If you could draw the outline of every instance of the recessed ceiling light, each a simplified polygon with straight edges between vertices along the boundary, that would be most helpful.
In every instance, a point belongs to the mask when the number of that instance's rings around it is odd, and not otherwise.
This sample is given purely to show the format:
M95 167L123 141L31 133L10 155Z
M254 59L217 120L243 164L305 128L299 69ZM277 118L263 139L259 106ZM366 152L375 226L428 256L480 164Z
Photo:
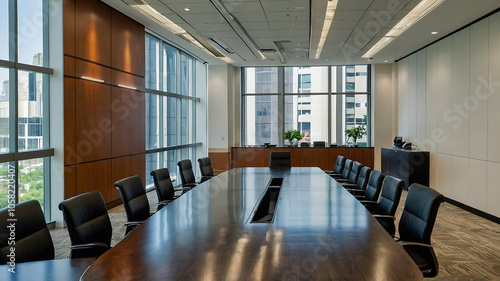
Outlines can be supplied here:
M387 63L389 61L386 60L383 62Z
M305 9L305 7L301 6L295 7L297 10Z
M189 9L191 8L187 7L183 9L188 12L191 10Z
M432 35L435 35L439 33L436 31L431 32Z

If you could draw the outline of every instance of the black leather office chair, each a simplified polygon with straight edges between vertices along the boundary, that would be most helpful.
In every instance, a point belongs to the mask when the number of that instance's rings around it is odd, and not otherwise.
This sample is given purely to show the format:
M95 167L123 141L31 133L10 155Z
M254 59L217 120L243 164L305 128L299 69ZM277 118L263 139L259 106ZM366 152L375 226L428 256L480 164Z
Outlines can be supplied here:
M119 191L124 207L127 217L127 223L124 225L127 227L126 234L138 226L145 220L151 216L149 203L145 191L141 178L138 176L133 176L118 181L114 183L115 186Z
M325 147L326 145L325 141L314 141L313 143L313 147Z
M359 200L374 216L384 228L393 237L395 233L395 213L399 204L401 196L402 191L404 186L404 182L397 178L390 176L385 176L383 181L381 194L378 202L375 200L371 201L367 200Z
M358 178L355 184L347 183L339 183L350 192L355 195L358 194L362 195L365 191L369 181L372 170L368 167L367 166L363 166L360 170L358 177Z
M199 158L198 160L201 176L200 183L205 181L213 177L214 176L213 169L211 163L211 161L209 157L205 157L203 158Z
M372 170L369 177L368 183L365 190L355 189L350 192L359 200L366 200L373 201L377 202L379 198L382 187L383 181L385 176L380 172L376 170ZM358 183L360 180L358 177ZM361 174L360 177L361 179Z
M407 197L402 215L399 224L399 230L400 238L398 242L415 262L422 272L425 277L434 277L438 274L439 268L437 259L431 243L431 234L433 229L440 204L444 201L444 196L432 189L423 185L415 183L409 186Z
M156 192L158 199L158 210L169 204L171 202L179 197L183 193L189 190L189 187L183 188L178 190L175 190L170 177L169 170L166 168L162 168L153 171L152 170L150 174L153 178L154 183ZM176 196L176 191L178 193Z
M193 172L191 160L187 159L178 162L179 173L183 187L187 187L192 188L196 186L197 185L195 177Z
M356 184L356 183L361 171L361 169L363 166L362 164L356 161L355 160L352 164L352 168L348 178L336 178L336 180L340 183L345 183Z
M98 257L110 248L112 235L112 228L104 199L99 191L94 191L82 194L63 201L59 204L59 208L62 212L66 223L71 242L71 248L70 258Z
M325 171L328 175L340 177L342 173L345 163L346 160L344 156L339 155L336 160L336 163L334 167L333 171Z
M269 167L272 168L282 168L291 167L291 160L290 151L272 151L271 153L270 151Z
M352 160L348 159L346 159L344 165L342 172L340 176L335 175L331 175L331 177L337 180L338 179L348 179L352 170L353 162Z
M301 142L300 145L300 147L310 147L310 144L307 142Z
M16 210L10 211L6 208L0 210L0 260L1 264L5 264L9 262L11 253L10 248L14 246L9 245L9 237L11 237L11 230L15 235L15 262L18 263L32 261L47 260L54 259L54 246L39 202L35 200L31 200L14 205ZM15 224L15 229L8 228L12 222ZM14 223L8 219L18 219ZM15 217L9 216L12 211Z

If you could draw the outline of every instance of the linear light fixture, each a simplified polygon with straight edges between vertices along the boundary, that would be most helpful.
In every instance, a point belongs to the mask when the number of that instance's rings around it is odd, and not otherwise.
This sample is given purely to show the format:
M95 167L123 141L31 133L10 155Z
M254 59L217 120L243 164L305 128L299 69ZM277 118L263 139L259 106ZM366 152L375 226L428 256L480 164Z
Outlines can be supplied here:
M331 24L333 20L338 2L338 0L329 0L327 3L325 18L323 25L322 31L320 37L319 43L315 53L314 59L319 59L321 53L327 37L330 29Z
M81 79L87 80L100 83L104 83L105 82L104 80L91 77L85 76L80 76Z
M117 86L123 88L133 90L137 90L137 88L135 87L125 85L119 84L117 84Z
M191 34L181 27L166 17L151 6L147 3L142 0L128 0L123 2L128 4L128 5L165 28L171 32L196 46L207 53L217 58L221 59L225 61L230 61L234 62L232 59L228 58L218 50L199 34ZM126 3L128 2L133 2L131 3Z
M402 19L382 38L363 55L362 58L371 58L409 28L429 13L438 6L446 0L423 0Z
M282 64L285 64L288 60L288 55L283 45L283 43L288 42L290 41L275 41L272 43L274 43L278 51L278 56Z
M231 14L227 10L223 4L218 0L209 0L218 11L226 20L228 23L238 35L254 55L259 59L265 60L266 58L260 49L247 32L238 20Z

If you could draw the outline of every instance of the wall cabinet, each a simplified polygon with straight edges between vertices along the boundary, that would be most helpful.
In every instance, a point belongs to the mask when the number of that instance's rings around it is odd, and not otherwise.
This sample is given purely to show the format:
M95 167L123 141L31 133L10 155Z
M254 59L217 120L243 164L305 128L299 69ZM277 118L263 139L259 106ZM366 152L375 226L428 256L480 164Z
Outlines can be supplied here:
M406 188L413 183L418 183L429 186L429 152L408 150L396 148L381 148L381 167L384 174L398 178L403 180Z

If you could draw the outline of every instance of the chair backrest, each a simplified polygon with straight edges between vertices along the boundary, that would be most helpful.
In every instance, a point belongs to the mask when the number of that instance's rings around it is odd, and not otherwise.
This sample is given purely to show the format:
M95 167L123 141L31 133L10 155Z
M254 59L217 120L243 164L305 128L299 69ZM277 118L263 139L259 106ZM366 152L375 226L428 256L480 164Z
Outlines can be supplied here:
M150 207L141 178L138 176L132 176L115 182L115 187L119 190L121 198L123 202L124 208L129 222L134 221L141 221L145 220L149 217Z
M213 169L211 163L211 161L209 157L203 157L205 158L200 158L198 159L200 171L202 176L206 177L210 177L213 176Z
M29 200L15 205L14 217L9 216L10 212L8 208L0 209L0 260L1 264L5 264L9 262L11 253L10 248L14 246L9 244L8 238L11 234L11 230L15 233L15 263L22 262L45 260L54 259L54 246L39 202L35 200ZM8 228L12 223L15 223L15 229ZM10 222L11 217L18 220L14 222Z
M291 160L290 151L273 151L270 153L269 166L270 167L291 167Z
M368 166L363 166L360 170L358 178L356 182L356 188L361 190L365 190L369 181L370 175L372 171Z
M345 162L346 160L344 156L339 155L337 158L336 163L333 170L335 174L341 174L343 169L344 169Z
M349 159L346 159L345 162L344 167L342 171L341 177L345 179L349 178L350 174L352 169L353 161Z
M301 142L300 145L300 147L310 147L310 144L307 142Z
M365 198L370 201L378 201L380 193L382 188L382 184L385 176L380 172L376 170L372 170L370 175L368 183L366 187L365 194Z
M109 247L111 243L112 233L112 227L103 196L100 191L92 191L87 193L81 194L63 201L59 204L59 208L62 212L67 225L67 229L70 237L71 243L74 245L100 242L104 243ZM88 256L95 256L100 254L91 254Z
M403 241L430 244L430 239L440 204L444 201L443 195L432 189L423 185L414 183L415 184L410 185L402 215L399 224L399 231L400 237Z
M362 164L356 161L354 161L352 165L351 173L350 173L348 182L354 184L356 184L360 173L361 169L363 166Z
M182 184L184 185L186 184L190 184L195 183L195 178L192 167L191 160L187 159L178 162L178 166Z
M387 215L394 216L400 201L402 190L403 190L404 182L400 179L390 176L385 176L382 186L382 191L378 203L378 209L377 213L383 215Z
M313 144L314 147L325 147L325 141L314 141Z
M175 192L170 176L168 168L162 168L153 171L152 170L150 174L153 178L154 183L156 192L157 193L158 201L173 200Z

